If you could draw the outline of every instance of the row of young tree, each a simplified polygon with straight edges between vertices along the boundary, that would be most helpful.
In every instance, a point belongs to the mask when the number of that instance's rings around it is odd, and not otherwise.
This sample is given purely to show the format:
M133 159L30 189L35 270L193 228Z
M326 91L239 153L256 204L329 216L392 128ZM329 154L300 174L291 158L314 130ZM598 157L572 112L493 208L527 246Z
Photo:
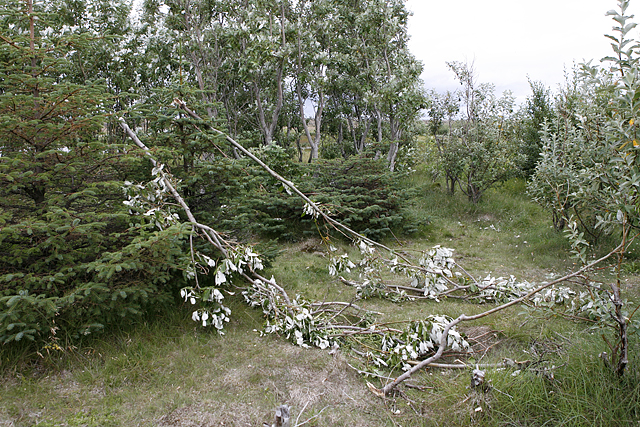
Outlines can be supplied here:
M495 185L515 176L525 174L524 151L526 144L522 134L527 125L531 123L530 116L526 110L515 111L515 100L510 91L505 91L499 98L495 93L495 85L488 83L478 83L473 65L459 62L446 63L462 87L458 90L441 94L431 91L428 111L428 128L434 140L434 149L428 155L436 160L435 176L439 178L443 176L449 193L454 194L458 187L472 203L478 203L485 191Z
M309 161L317 159L323 138L337 142L343 156L362 152L367 141L384 142L388 160L392 169L402 136L411 129L425 103L420 76L422 66L407 49L407 22L409 15L402 0L283 0L259 1L193 0L145 1L141 10L132 14L130 2L125 0L79 2L62 0L40 4L40 8L49 14L48 26L53 34L68 31L95 35L93 51L74 52L78 79L103 77L114 94L136 94L120 98L121 109L130 109L159 88L173 87L178 97L191 93L204 107L210 119L218 121L231 136L253 145L276 143L285 147L297 143L300 160L303 156L300 140L303 134L311 148Z
M497 98L493 84L478 83L472 65L456 62L447 63L461 85L461 90L429 94L428 130L432 138L432 150L426 154L435 162L434 174L437 179L444 179L447 191L453 195L459 188L473 203L477 203L487 189L517 175L526 179L530 196L550 213L554 227L560 232L573 222L587 241L593 243L612 232L611 216L619 211L634 218L635 203L634 153L640 146L636 133L635 104L619 106L622 98L630 102L635 99L634 87L638 61L635 42L627 37L636 24L630 22L631 17L612 11L610 13L619 24L617 36L609 36L615 56L604 58L603 65L579 64L570 70L565 81L555 93L541 82L530 81L531 94L517 111L510 91Z
M630 34L637 26L626 12L630 1L619 0L619 9L607 12L615 22L613 35L606 35L611 41L613 55L604 59L600 65L585 63L575 66L556 94L539 82L530 82L532 93L521 110L513 113L513 103L508 93L498 100L491 85L477 85L471 67L458 63L448 64L462 85L461 91L433 95L433 101L428 112L440 167L451 193L458 187L474 202L492 185L518 173L527 178L528 192L534 200L550 213L556 231L567 229L574 255L586 266L590 247L607 235L608 247L616 257L611 266L616 278L601 295L594 297L591 306L599 305L608 325L615 333L616 340L610 344L611 364L619 375L624 372L628 362L629 336L638 334L640 323L633 318L639 307L625 298L621 279L623 264L640 232L640 182L638 121L640 92L640 59L638 52L640 45ZM602 292L604 288L594 284L589 274L584 274L579 282L591 292Z

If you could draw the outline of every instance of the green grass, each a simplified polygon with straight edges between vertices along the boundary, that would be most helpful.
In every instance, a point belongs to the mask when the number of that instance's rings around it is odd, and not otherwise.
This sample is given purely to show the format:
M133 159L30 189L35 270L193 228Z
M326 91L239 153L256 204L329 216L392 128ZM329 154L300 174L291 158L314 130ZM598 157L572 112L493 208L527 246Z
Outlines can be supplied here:
M103 340L96 339L82 349L68 350L45 367L41 365L5 371L3 384L0 388L0 425L11 423L18 425L120 426L143 425L261 425L263 421L271 421L273 409L284 402L288 402L299 409L311 399L314 403L307 415L328 405L333 406L347 394L359 400L355 405L360 411L375 413L378 402L362 386L361 379L349 369L342 357L333 357L319 350L298 348L276 337L262 337L252 329L262 326L259 312L247 308L234 300L235 318L224 337L196 329L187 312L177 313L169 319L143 325L131 330L117 332ZM370 425L376 418L364 417L360 422L333 409L322 412L327 417L333 417L338 425Z
M536 361L535 370L487 369L488 390L476 392L469 389L470 371L429 369L416 374L396 395L382 401L367 390L366 381L379 386L384 383L378 378L360 376L349 366L358 364L346 351L331 356L327 351L299 348L275 336L261 336L262 312L248 308L238 293L226 299L234 314L224 336L200 329L191 321L189 307L177 308L173 313L91 337L75 346L65 342L63 351L40 349L41 357L30 350L7 346L0 348L0 426L257 426L273 422L274 408L285 403L292 407L293 420L308 426L614 426L637 425L640 420L640 380L637 336L633 336L630 367L625 378L618 378L605 367L598 355L607 349L599 333L589 330L590 325L564 320L552 314L515 307L479 321L461 325L463 331L482 338L483 352L475 355L471 363L498 363L505 358ZM475 276L512 274L523 280L539 282L574 268L563 233L554 232L548 214L527 199L522 181L514 180L487 192L479 204L471 205L461 193L451 196L419 175L407 180L420 191L414 200L407 201L407 208L420 226L419 233L384 242L397 248L423 250L438 244L454 248L456 259ZM300 294L312 300L352 300L356 290L326 275L328 261L319 238L286 246L270 271L291 295ZM475 314L490 307L457 300L392 302L373 298L357 304L382 313L377 320L389 322L423 318L431 314ZM637 260L632 258L626 267L630 298L637 299ZM342 242L332 242L353 254L356 249Z
M504 372L494 377L494 387L504 392L495 395L496 399L491 416L492 422L503 423L507 421L513 425L543 425L599 426L636 425L640 419L640 384L637 369L632 370L623 378L619 378L603 365L602 361L592 349L599 346L598 337L581 335L573 337L572 344L567 344L559 358L564 364L555 370L552 378L524 371L515 377L510 373ZM636 347L632 363L638 364Z
M429 183L420 185L421 197L416 199L410 209L419 222L428 224L423 231L426 242L422 241L421 245L428 243L451 247L456 249L457 256L462 260L465 266L473 269L480 274L489 271L499 274L513 274L522 278L529 275L538 280L547 272L562 271L572 267L572 261L567 259L568 243L563 233L556 232L551 224L550 216L527 198L525 182L515 179L488 191L477 205L472 204L458 191L455 195L444 194L442 187Z

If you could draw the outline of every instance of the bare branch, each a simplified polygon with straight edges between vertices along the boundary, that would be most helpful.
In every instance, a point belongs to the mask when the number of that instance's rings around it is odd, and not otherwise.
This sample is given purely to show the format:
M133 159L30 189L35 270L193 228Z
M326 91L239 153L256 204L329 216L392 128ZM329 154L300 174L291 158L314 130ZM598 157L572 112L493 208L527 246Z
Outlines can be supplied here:
M205 231L205 235L208 241L213 245L228 259L228 253L226 249L230 245L224 241L216 231L210 227L199 223L195 218L186 202L180 195L169 180L163 174L162 179L165 184L176 201L178 202L185 212L191 224ZM157 161L150 152L149 148L139 139L135 133L127 124L122 117L120 120L120 125L127 134L145 153L155 167L159 167Z

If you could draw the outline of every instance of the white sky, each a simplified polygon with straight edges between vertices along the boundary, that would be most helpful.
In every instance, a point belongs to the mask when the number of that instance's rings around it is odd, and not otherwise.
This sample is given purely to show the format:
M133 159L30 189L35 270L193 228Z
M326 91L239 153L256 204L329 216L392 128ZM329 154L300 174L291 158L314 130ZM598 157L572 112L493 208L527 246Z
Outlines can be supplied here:
M540 81L555 91L564 80L564 71L572 69L573 63L593 59L596 64L602 57L613 54L609 40L603 34L613 34L611 28L615 24L611 17L605 15L608 10L617 9L617 0L406 0L406 7L415 14L409 19L410 50L424 65L423 79L427 88L439 91L454 90L459 87L445 63L451 61L473 62L479 83L495 83L497 95L508 89L514 93L518 102L522 102L530 93L527 75L534 81ZM639 26L631 32L632 37L639 38L640 18L640 0L632 0L626 14L635 14Z

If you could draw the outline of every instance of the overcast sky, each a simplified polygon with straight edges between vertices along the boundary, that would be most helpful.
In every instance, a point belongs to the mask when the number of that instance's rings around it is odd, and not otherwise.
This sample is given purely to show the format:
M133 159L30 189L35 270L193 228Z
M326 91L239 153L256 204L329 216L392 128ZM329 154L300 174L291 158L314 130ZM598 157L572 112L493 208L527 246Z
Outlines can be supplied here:
M613 19L605 15L608 10L617 9L617 0L406 0L406 7L415 14L409 20L410 48L413 53L424 65L423 77L427 89L433 88L439 91L455 89L459 86L446 66L445 61L462 61L473 62L480 83L495 83L498 94L511 89L521 103L530 93L527 75L534 81L540 81L554 90L564 81L564 70L572 67L574 62L593 59L594 63L612 53L609 40L603 34L612 34ZM626 14L636 14L636 18L640 18L640 0L632 0ZM638 39L638 29L634 29L631 34Z

